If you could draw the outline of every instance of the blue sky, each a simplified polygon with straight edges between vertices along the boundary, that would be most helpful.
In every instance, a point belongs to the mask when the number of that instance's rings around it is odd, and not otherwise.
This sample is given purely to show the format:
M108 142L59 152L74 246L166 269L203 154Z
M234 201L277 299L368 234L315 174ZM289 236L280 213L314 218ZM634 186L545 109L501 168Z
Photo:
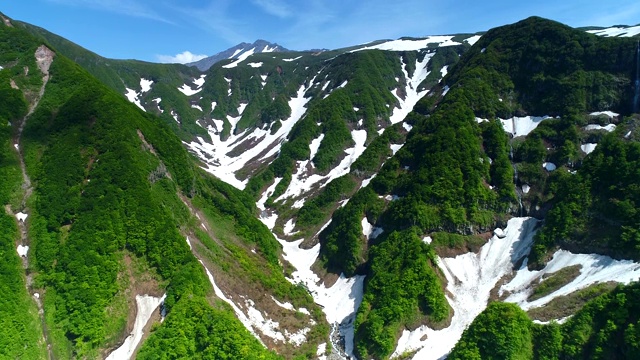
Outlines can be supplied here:
M524 2L508 0L484 1L400 0L392 2L387 0L135 0L11 0L2 2L0 11L12 18L43 27L105 57L114 58L132 58L149 61L187 61L198 55L212 55L238 43L264 39L294 50L317 48L336 48L363 43L379 39L393 39L404 36L420 36L482 31L535 15L559 21L575 27L592 25L603 26L622 24L634 25L640 23L640 0L597 1L587 0L540 0Z

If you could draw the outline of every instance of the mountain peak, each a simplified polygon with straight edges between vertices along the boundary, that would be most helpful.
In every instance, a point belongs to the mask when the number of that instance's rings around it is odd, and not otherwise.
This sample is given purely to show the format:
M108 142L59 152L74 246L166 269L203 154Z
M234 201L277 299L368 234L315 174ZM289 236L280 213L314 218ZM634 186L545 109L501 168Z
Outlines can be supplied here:
M250 51L253 53L276 52L288 52L289 50L277 44L262 39L258 39L251 44L249 43L243 42L235 46L214 55L186 65L196 67L202 71L206 71L217 62L228 59L236 59Z

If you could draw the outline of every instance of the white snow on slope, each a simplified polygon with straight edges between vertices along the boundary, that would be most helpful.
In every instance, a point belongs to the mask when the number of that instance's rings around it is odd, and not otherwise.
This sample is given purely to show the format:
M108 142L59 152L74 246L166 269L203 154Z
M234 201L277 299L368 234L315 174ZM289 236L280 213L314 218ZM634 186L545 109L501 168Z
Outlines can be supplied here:
M147 92L151 90L151 86L153 83L153 81L142 78L141 79L140 81L141 93L143 93Z
M299 59L303 57L301 56L299 56L295 58L291 58L283 59L283 61L287 62L291 62Z
M591 130L604 130L610 132L614 131L616 127L616 125L614 124L609 124L605 126L603 126L596 124L590 124L586 126L585 127L584 129L588 131Z
M607 37L631 37L640 34L640 25L636 26L633 26L625 28L621 27L612 27L604 29L594 30L588 30L587 32L597 35Z
M201 106L194 104L192 104L191 107L192 108L196 109L202 112L203 110Z
M351 133L355 143L354 147L345 150L346 155L339 164L335 167L326 175L313 174L309 176L306 169L309 160L302 161L298 161L297 173L293 174L291 182L285 193L276 199L276 201L281 201L288 198L295 198L308 191L315 185L324 185L334 179L349 173L350 167L366 149L365 144L367 136L366 130L353 130Z
M276 46L272 48L269 47L269 45L266 45L262 51L264 53L268 53L273 52L279 47L277 46Z
M309 159L312 160L315 156L316 155L325 134L323 133L316 138L312 140L309 146L310 150L310 155Z
M191 96L196 94L202 91L205 80L206 75L201 75L201 77L192 81L193 84L196 85L196 89L194 89L188 84L183 84L178 90L187 96Z
M147 295L136 295L137 312L134 327L131 333L125 340L123 344L109 355L105 360L130 360L143 336L143 330L153 313L164 300L166 296L165 294L160 298Z
M302 117L306 111L306 106L310 99L305 97L306 91L314 85L312 81L308 87L301 86L296 96L289 101L289 105L292 109L290 118L282 122L282 125L275 134L271 134L270 129L256 129L249 133L232 134L226 141L222 141L218 132L211 125L208 130L211 143L200 137L187 145L203 161L207 164L206 170L226 182L243 190L248 180L240 181L235 177L235 173L242 168L250 161L268 149L270 154L276 154L279 150L282 143L286 138L293 127ZM232 157L227 154L246 141L259 141L236 157ZM240 118L227 118L232 124L232 128L235 127L234 120ZM246 104L242 104L239 113L243 110Z
M128 91L125 95L129 101L133 103L138 106L138 107L144 111L146 111L142 105L139 98L139 94L134 90L129 88L124 88Z
M461 336L463 331L473 320L476 316L486 308L491 291L502 277L512 271L513 264L528 253L533 240L534 230L538 220L530 218L514 218L508 221L505 238L500 239L495 235L483 246L478 254L472 253L463 254L453 258L438 258L438 263L448 282L447 287L447 298L454 311L454 315L450 326L441 330L433 330L423 325L413 332L404 330L393 356L398 356L407 351L418 350L413 359L440 359L451 351ZM426 334L426 340L421 340Z
M262 66L263 64L263 62L259 62L257 63L252 62L247 64L249 66L250 66L254 68L258 68Z
M513 135L513 137L524 136L528 135L531 132L543 121L553 117L547 116L538 117L534 116L526 116L524 117L515 117L508 119L500 119L501 122L505 131Z
M25 222L28 216L28 214L21 212L19 212L15 215L18 221Z
M481 37L481 35L474 35L469 38L464 40L465 43L466 41L469 45L473 46Z
M419 39L415 40L411 39L401 39L384 42L376 45L366 46L352 51L352 52L364 50L375 49L394 51L415 51L427 48L428 44L437 43L440 47L456 45L461 45L460 43L452 41L453 36L430 36L424 39Z
M20 257L27 257L28 252L29 250L29 246L22 245L18 245L17 248L17 252Z
M230 305L234 311L237 317L240 321L251 334L259 340L260 339L254 330L251 322L249 319L236 304L227 297L226 296L217 285L214 278L212 274L209 270L204 264L201 260L199 260L203 267L204 267L210 282L214 288L214 292L216 296Z
M429 73L427 69L427 64L434 55L435 54L426 54L422 61L416 61L416 64L414 72L410 78L405 66L408 64L402 63L402 71L407 82L404 91L406 95L404 99L397 95L398 91L394 91L393 94L399 101L400 107L393 109L393 113L390 118L390 123L395 124L404 120L407 115L412 111L415 105L429 90L418 91L419 84L425 80Z
M619 114L611 111L600 111L598 112L593 112L589 114L592 116L596 116L605 115L610 118L614 118L619 116Z
M390 144L390 147L392 151L393 156L394 155L405 145L403 144Z
M594 151L597 145L597 143L585 143L580 146L581 150L587 154L589 154Z
M240 63L245 60L250 56L254 54L255 50L255 48L253 48L241 54L237 57L237 60L229 64L221 66L224 68L233 68L237 66Z
M575 254L565 250L558 250L544 268L539 271L530 271L526 266L526 261L518 271L516 276L507 284L503 285L500 290L500 294L507 290L510 294L505 301L516 303L524 310L543 306L559 296L564 296L597 283L613 281L626 284L640 279L640 264L627 260L615 260L607 256L591 254ZM581 265L580 274L572 281L559 289L539 299L530 302L526 299L532 292L531 284L539 283L544 276L555 272L572 265Z
M306 286L316 302L322 306L327 319L330 324L341 323L340 330L345 339L346 353L353 356L353 322L355 318L355 314L362 300L364 280L364 276L356 276L352 278L347 278L341 275L334 285L328 288L323 284L318 284L321 280L310 268L319 256L320 244L316 244L313 248L306 250L299 247L303 240L289 242L279 239L277 240L283 245L283 257L296 268L289 280L294 284L302 284Z

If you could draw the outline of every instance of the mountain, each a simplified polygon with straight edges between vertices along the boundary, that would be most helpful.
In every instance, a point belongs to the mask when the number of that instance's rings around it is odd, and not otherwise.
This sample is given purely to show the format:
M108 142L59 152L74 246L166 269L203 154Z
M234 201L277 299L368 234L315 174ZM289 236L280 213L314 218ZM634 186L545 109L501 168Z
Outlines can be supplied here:
M0 140L0 199L4 203L2 249L6 255L0 299L5 306L0 349L10 358L267 358L443 358L536 358L635 357L635 282L640 278L637 230L639 219L638 49L632 28L612 37L613 29L576 29L535 17L480 33L383 40L342 49L322 51L249 53L214 64L204 72L190 66L105 59L45 30L8 19L0 27Z
M229 59L239 61L241 61L251 55L260 53L283 52L290 52L290 51L277 44L268 42L264 40L257 40L251 44L243 42L224 51L192 63L186 64L189 66L193 66L197 68L201 71L206 71L218 62Z

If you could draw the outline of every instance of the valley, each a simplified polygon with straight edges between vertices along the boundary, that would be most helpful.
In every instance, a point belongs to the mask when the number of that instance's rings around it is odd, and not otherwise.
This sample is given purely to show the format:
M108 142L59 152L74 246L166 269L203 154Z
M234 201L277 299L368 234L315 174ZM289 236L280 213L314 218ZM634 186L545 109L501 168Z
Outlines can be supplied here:
M246 43L188 65L106 59L44 29L5 18L0 28L0 141L0 199L5 206L7 230L0 244L8 261L1 280L12 305L0 321L7 324L27 312L22 324L0 330L1 357L33 359L224 359L459 359L512 358L633 358L636 353L637 291L640 274L639 115L637 111L638 26L580 30L538 16L478 33L385 40L334 50L292 51L265 41Z

